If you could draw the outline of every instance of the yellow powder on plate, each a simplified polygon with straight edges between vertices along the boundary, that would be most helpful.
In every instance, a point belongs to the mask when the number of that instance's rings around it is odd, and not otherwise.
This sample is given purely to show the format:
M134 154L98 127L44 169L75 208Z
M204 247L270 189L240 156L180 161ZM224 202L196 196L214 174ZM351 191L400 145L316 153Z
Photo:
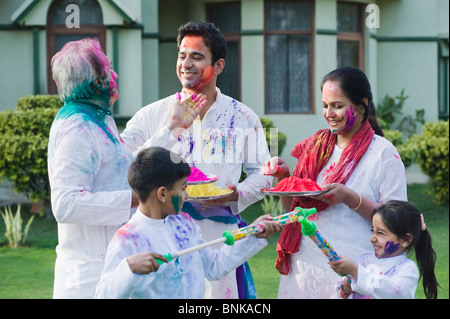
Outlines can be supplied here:
M195 185L191 185L187 186L186 190L190 198L191 197L195 197L214 196L227 194L232 192L228 189L222 189L215 186L215 183L211 183L209 184Z

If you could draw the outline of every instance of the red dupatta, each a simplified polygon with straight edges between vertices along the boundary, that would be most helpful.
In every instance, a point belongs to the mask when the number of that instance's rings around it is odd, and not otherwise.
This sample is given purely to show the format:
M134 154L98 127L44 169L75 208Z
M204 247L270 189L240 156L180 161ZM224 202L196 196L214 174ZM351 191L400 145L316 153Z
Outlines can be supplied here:
M309 178L313 180L317 179L319 173L327 163L335 147L337 136L328 129L319 130L315 135L304 140L295 146L291 153L292 156L298 158L298 162L292 174L300 178ZM365 153L373 138L374 132L369 122L366 120L352 138L349 144L342 152L340 159L333 172L325 178L324 185L334 183L345 184L362 157ZM291 254L298 252L302 236L300 223L293 223L285 226L278 241L276 250L278 254L276 262L276 267L279 272L284 275L288 275L290 268L290 260ZM291 211L296 207L309 208L316 207L318 212L325 210L329 205L321 201L305 197L294 197L291 207Z

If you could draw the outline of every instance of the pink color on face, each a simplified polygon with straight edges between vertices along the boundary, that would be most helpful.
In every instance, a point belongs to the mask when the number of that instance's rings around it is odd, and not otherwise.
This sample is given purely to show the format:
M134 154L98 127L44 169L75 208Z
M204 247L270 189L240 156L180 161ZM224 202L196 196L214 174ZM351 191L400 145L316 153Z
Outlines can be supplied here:
M205 53L203 51L206 46L205 45L202 36L197 36L189 35L185 37L184 36L182 43L182 47L187 49L188 48L197 51L201 53Z
M117 80L118 76L116 72L113 70L111 70L110 89L110 105L113 105L119 98L119 94L117 84Z
M327 81L324 86L322 91L322 95L324 100L328 100L331 98L342 97L342 93L338 84L335 82L331 80L329 81Z

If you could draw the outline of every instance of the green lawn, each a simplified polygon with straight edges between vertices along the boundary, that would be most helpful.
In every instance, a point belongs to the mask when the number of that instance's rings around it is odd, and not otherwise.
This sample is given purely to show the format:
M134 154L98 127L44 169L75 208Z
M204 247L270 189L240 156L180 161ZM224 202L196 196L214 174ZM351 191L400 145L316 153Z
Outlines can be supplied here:
M45 299L52 298L54 262L56 257L55 250L57 240L56 221L43 218L35 218L28 237L28 245L14 250L7 247L6 239L3 235L4 231L3 219L0 219L0 299ZM433 246L437 254L436 276L442 288L438 292L438 299L449 299L449 279L448 275L449 263L449 214L448 207L436 207L426 192L426 185L410 185L408 189L409 200L416 204L424 215L429 230L433 238ZM256 255L249 262L253 275L259 299L273 299L277 298L279 280L280 276L274 266L276 255L275 249L279 233L269 238L269 245ZM263 212L257 203L248 208L243 214L244 219L248 222L252 221ZM416 299L425 299L420 281L416 295ZM24 208L22 215L26 222L30 216Z

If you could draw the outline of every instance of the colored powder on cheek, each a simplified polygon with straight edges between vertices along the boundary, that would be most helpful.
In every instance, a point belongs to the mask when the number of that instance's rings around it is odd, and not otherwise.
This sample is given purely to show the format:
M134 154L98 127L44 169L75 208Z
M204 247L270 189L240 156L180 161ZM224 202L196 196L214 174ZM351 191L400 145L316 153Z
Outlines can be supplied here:
M322 190L317 184L316 182L311 179L307 178L302 179L296 176L291 176L288 178L286 178L280 181L271 191L291 192L295 192L312 191Z
M175 213L178 214L180 212L182 203L182 197L179 195L175 195L177 196L172 196L171 201L174 208Z
M390 241L387 241L384 250L385 250L385 254L389 256L393 254L399 249L400 243L396 244Z
M227 189L223 189L219 188L214 185L216 183L211 183L209 184L197 185L193 185L187 186L186 190L190 198L191 197L195 197L212 196L223 195L231 193L231 190Z
M203 69L201 77L198 82L192 85L191 88L196 89L202 88L203 87L209 83L210 83L214 73L214 69L211 65L204 70Z
M357 117L356 114L356 108L352 105L350 105L349 109L346 110L345 117L347 119L346 122L344 129L344 131L348 131L353 127L356 122Z

